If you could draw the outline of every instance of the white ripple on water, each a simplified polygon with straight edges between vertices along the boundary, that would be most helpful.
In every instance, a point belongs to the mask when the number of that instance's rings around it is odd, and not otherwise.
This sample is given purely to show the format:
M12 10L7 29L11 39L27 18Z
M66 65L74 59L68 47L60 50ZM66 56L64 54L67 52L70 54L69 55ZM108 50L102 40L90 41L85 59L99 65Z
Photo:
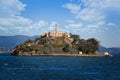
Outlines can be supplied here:
M83 72L83 74L88 75L101 75L101 73L97 72Z
M19 68L20 67L14 68L16 67L12 68L7 68L7 70L39 70L43 71L50 70L68 70L65 68L45 68L47 69L41 68L27 68L23 67Z
M7 64L9 63L4 63L5 66L9 65Z

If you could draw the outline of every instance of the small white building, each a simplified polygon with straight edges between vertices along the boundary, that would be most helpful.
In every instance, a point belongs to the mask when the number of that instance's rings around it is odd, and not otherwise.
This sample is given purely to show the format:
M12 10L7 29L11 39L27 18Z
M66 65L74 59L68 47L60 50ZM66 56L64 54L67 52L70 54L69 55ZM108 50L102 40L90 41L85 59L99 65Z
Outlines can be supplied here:
M106 56L107 56L111 55L107 52L104 52L105 57Z
M30 47L31 45L29 42L28 46Z
M82 51L79 51L79 54L82 55L83 54Z

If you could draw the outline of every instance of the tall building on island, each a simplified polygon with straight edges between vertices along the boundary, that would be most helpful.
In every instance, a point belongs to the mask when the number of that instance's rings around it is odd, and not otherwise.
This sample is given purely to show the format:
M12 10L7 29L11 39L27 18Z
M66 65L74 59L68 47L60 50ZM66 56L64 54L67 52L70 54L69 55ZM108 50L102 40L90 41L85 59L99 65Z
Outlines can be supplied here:
M58 25L56 23L55 27L55 31L53 32L44 32L43 31L42 36L47 37L70 37L70 34L66 32L60 32L58 29Z

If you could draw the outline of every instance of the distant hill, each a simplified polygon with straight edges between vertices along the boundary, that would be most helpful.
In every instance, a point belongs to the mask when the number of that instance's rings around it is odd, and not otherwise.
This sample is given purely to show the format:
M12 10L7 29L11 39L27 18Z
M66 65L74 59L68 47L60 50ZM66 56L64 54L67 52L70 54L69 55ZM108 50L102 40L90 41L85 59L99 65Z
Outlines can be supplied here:
M32 40L40 36L33 36L33 37L22 35L17 35L15 36L0 36L0 48L2 48L13 49L15 46L20 44L27 40L31 39Z
M120 48L118 47L114 47L108 48L101 46L100 45L98 52L103 53L104 52L108 52L112 54L120 54Z
M5 52L9 52L9 50L5 48L0 48L0 53Z

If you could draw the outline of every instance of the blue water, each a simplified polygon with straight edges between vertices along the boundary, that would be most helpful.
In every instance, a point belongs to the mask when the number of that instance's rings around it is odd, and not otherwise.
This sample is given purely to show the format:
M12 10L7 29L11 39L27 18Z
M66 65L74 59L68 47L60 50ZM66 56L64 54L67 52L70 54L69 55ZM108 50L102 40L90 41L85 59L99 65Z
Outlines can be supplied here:
M11 56L7 54L0 54L0 80L120 80L120 57L119 55L112 57L67 57L43 56L33 56L29 57L23 56Z

